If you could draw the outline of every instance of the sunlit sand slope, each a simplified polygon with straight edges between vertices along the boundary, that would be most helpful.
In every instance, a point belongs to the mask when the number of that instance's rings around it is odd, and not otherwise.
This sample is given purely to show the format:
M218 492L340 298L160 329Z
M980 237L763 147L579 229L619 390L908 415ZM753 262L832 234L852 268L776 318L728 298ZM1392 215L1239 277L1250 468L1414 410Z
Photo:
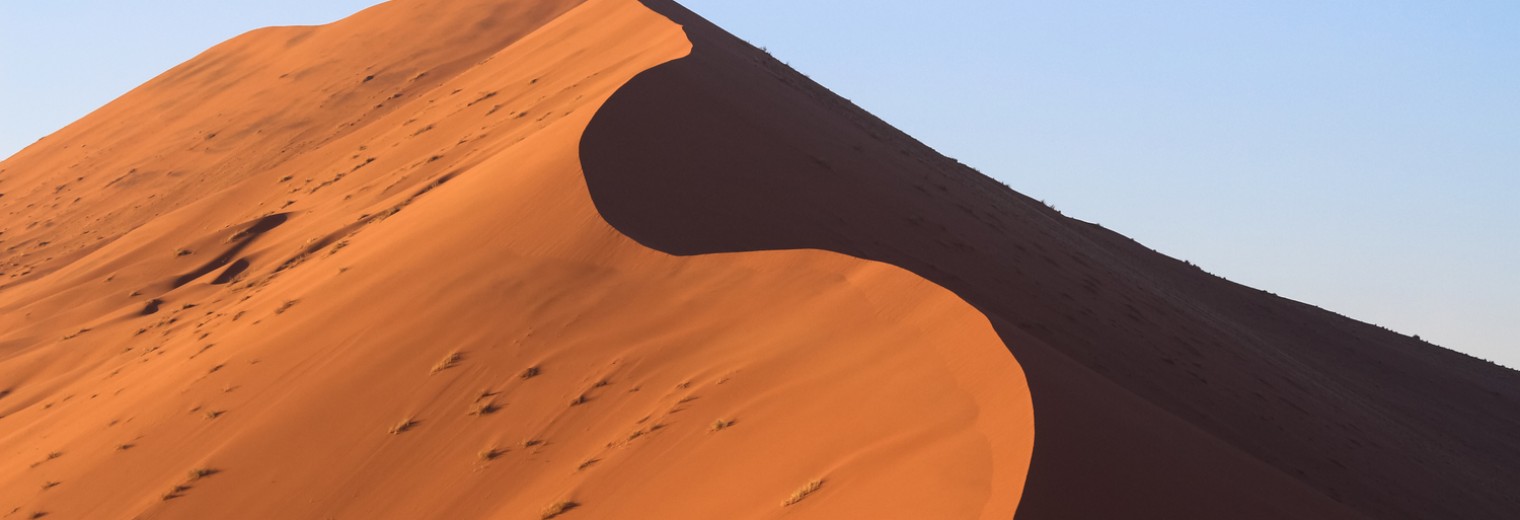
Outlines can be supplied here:
M1020 367L984 315L949 291L895 266L824 251L774 251L678 257L640 245L606 223L588 196L580 160L583 131L606 99L634 76L692 51L683 28L633 0L505 0L456 2L395 0L331 25L258 30L216 47L0 164L0 514L12 518L736 518L1010 518L1018 506L1035 438L1031 397Z

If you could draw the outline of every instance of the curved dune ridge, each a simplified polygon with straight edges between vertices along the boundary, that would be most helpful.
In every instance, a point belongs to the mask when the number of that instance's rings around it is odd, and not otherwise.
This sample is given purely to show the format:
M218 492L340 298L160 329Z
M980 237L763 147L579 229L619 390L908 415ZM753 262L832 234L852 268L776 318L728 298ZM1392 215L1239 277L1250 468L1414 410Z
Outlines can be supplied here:
M985 316L954 294L900 267L816 249L675 256L640 245L604 222L587 190L581 166L582 133L606 100L636 75L692 52L683 29L635 0L394 0L327 26L262 29L221 44L5 161L0 172L0 513L13 518L1011 518L1018 507L1034 444L1034 413L1022 370Z
M1093 224L1072 219L934 151L670 0L644 2L684 26L694 45L692 56L645 71L614 94L587 128L581 157L593 199L607 221L631 238L661 251L686 255L786 249L822 249L897 265L953 291L987 315L1028 376L1039 433L1017 517L1024 519L1115 518L1343 519L1348 518L1520 518L1520 421L1520 373L1216 277Z

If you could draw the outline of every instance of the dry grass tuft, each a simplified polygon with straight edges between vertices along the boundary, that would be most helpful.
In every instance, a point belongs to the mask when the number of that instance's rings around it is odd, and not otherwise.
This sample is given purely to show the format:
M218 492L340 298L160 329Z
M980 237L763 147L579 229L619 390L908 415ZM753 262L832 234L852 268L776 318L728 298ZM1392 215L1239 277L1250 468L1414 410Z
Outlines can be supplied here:
M481 402L477 402L472 405L468 415L475 416L482 416L491 414L501 409L502 408L493 401L485 401Z
M389 429L389 433L396 435L407 432L417 425L417 421L412 418L406 418Z
M161 495L161 500L166 501L180 497L184 492L189 490L191 487L184 485L176 485L169 491Z
M434 365L431 370L431 373L437 373L455 366L462 360L462 354L456 351L450 353Z
M505 450L494 447L489 447L484 449L478 453L479 458L484 461L491 461L496 459L505 454Z
M189 481L197 481L213 475L219 472L219 471L215 469L202 467L190 470L188 474Z
M29 467L34 468L39 466L47 462L61 457L64 453L55 451L47 454L44 460L32 463Z
M530 379L539 375L540 375L541 371L539 367L535 366L531 366L523 370L519 377L524 380Z
M727 429L735 424L735 420L717 419L711 426L711 432L718 432Z
M545 508L541 514L541 520L549 520L557 517L579 506L578 503L571 501L559 501Z
M820 489L824 481L821 479L812 481L795 491L783 504L783 506L791 506L803 500Z

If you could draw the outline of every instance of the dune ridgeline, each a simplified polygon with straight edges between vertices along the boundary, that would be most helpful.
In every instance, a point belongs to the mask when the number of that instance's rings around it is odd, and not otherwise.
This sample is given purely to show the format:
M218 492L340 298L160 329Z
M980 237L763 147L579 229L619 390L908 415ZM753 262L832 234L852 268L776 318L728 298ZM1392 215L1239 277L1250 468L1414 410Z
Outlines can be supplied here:
M1520 377L1510 370L1215 277L1097 226L1071 219L933 151L690 12L666 0L393 0L326 26L262 28L215 47L0 163L0 514L6 519L577 519L1507 518L1520 511Z

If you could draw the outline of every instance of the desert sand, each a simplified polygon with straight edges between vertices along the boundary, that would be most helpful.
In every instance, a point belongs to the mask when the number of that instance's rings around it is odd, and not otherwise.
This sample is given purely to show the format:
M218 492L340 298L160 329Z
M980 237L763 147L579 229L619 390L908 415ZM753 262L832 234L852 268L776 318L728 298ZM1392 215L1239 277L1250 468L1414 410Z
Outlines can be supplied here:
M790 249L823 249L897 265L950 289L988 315L1028 377L1034 403L1037 440L1018 518L1520 518L1520 373L1304 304L1229 282L1100 227L1066 216L930 149L767 55L667 0L650 1L651 7L683 24L695 45L692 55L640 75L614 95L593 120L583 147L583 163L597 208L617 229L652 248L683 255Z
M0 516L7 518L891 519L1220 518L1504 518L1519 510L1520 378L1514 372L1220 279L1095 226L1067 218L931 150L674 3L663 0L394 0L325 26L263 28L212 48L0 164Z
M591 203L579 164L579 138L601 103L634 75L691 50L682 29L633 0L391 2L327 27L262 29L217 47L5 162L3 310L0 503L11 518L451 518L585 518L1009 518L1017 505L1033 443L1032 408L1022 373L985 316L951 293L897 267L821 251L677 257L641 246L605 224Z

